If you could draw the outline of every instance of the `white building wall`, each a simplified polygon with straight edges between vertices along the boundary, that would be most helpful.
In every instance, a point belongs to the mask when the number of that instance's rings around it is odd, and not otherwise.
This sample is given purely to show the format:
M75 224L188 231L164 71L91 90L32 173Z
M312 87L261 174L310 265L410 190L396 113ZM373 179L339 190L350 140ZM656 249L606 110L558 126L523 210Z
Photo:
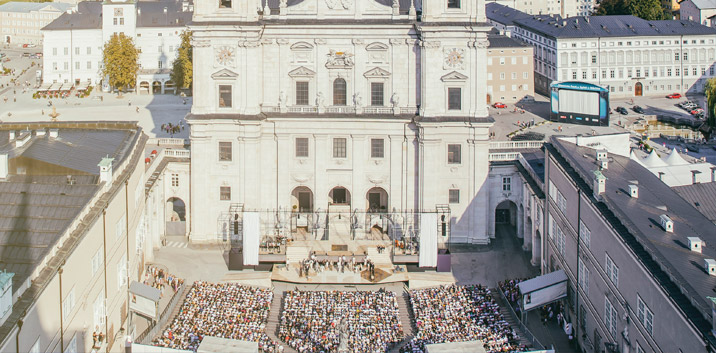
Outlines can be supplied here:
M89 80L93 84L97 84L100 78L103 44L101 40L101 31L93 28L88 30L58 31L44 31L43 60L43 82L53 82L68 83L77 80L84 82Z

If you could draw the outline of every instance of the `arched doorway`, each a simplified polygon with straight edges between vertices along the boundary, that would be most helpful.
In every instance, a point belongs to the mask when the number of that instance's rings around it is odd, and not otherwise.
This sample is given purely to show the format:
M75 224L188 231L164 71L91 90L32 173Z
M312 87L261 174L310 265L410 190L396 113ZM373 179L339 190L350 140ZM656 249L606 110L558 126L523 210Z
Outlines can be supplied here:
M313 196L312 192L309 187L304 186L301 186L294 188L291 194L291 205L293 212L311 212L313 209Z
M643 87L642 83L638 82L635 85L635 96L642 96L643 92Z
M152 84L152 93L155 94L160 94L161 92L161 87L162 87L160 82L158 81L154 81Z
M140 82L139 90L140 94L149 94L149 82L145 81L141 81L143 82Z
M371 212L386 212L388 209L388 194L383 188L379 187L374 187L369 190L366 194L367 210Z
M171 197L166 202L166 228L165 235L179 235L184 236L186 233L186 207L184 202L182 199L175 197Z
M490 105L491 103L491 96L492 95L488 94L487 93L486 98L487 105Z
M350 192L346 188L338 186L334 188L329 192L329 203L334 204L345 205L349 205L351 200Z
M517 209L518 211L517 205L513 202L509 200L505 200L498 204L495 211L495 225L508 225L516 228L517 222Z
M165 84L165 93L169 93L176 94L176 88L174 83L172 82L174 81L166 81Z

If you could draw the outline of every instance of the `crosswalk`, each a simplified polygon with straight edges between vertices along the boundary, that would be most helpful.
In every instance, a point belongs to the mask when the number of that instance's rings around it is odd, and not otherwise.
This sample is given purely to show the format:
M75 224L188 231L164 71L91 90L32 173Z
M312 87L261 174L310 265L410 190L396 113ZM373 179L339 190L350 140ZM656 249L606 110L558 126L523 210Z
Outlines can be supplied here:
M167 241L165 247L182 248L186 248L188 247L188 243L187 242L173 241Z

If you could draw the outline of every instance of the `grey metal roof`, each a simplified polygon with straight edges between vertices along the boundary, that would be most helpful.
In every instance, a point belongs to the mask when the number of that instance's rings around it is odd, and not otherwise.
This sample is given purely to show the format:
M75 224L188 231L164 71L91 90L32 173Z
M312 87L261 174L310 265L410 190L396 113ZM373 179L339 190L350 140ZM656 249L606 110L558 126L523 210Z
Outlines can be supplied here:
M61 235L96 193L100 191L98 162L106 155L116 158L115 166L126 159L137 139L137 130L81 129L60 128L58 138L50 138L46 136L32 136L25 146L17 148L14 143L9 141L9 131L17 127L8 128L9 124L0 124L0 151L8 152L10 159L10 174L7 180L0 182L0 268L13 273L13 291L17 290L49 252ZM30 160L23 174L18 174L15 168L21 160ZM72 174L73 185L68 184L68 173Z
M410 7L410 3L414 1L416 9L421 9L421 4L422 0L399 0L400 8L400 12L407 12ZM279 8L280 0L262 0L262 7L266 5L266 1L268 1L269 6L272 10ZM392 6L393 0L359 0L362 1L372 1L388 6ZM287 6L290 7L299 4L307 0L287 0Z
M508 48L513 47L511 48L517 47L532 48L532 46L507 36L495 34L488 34L489 45L488 49L493 48Z
M716 258L716 226L692 205L637 162L626 157L609 154L611 160L607 169L602 171L607 178L606 190L600 203L591 194L593 171L598 169L595 158L585 157L594 155L593 150L552 137L551 144L559 155L566 159L568 174L571 167L576 175L572 176L580 187L589 190L585 194L596 206L622 240L635 254L655 279L702 333L709 333L712 325L704 318L710 314L710 301L705 297L712 296L716 287L716 276L710 276L703 268L704 258ZM688 249L688 237L699 237L707 243L699 254ZM674 222L673 233L666 232L658 225L661 214L667 214ZM635 179L639 186L639 199L632 199L627 191Z
M514 20L522 18L528 18L532 16L528 14L512 8L500 4L496 2L487 2L485 6L486 16L489 20L502 24L506 26L514 26ZM537 17L544 18L549 18L549 15L540 15Z
M155 302L159 301L161 297L161 291L158 289L140 282L136 281L132 281L129 289L130 293L138 295L151 300Z
M192 12L186 12L182 11L182 2L177 0L161 0L159 1L142 1L135 3L138 10L137 19L137 27L183 27L192 19ZM69 14L65 13L43 28L42 30L96 29L102 28L102 2L92 1L84 1L79 3L77 11Z
M701 10L708 9L716 9L716 0L688 0L686 1L691 1L697 8Z
M616 37L657 36L680 35L716 35L716 28L708 27L692 21L684 20L672 20L648 21L631 15L616 15L614 16L583 16L564 18L565 19L535 16L522 17L513 21L515 25L554 38L583 38Z
M687 201L689 202L706 217L713 222L716 223L716 183L712 182L710 183L699 183L697 184L673 187L674 190Z
M65 3L46 2L44 3L22 2L7 2L7 3L0 5L0 12L23 12L25 13L41 11L44 12L64 12L73 7L73 5Z
M95 1L86 1L78 3L77 12L67 13L63 14L43 28L41 30L91 29L100 29L102 25L101 19L102 3Z

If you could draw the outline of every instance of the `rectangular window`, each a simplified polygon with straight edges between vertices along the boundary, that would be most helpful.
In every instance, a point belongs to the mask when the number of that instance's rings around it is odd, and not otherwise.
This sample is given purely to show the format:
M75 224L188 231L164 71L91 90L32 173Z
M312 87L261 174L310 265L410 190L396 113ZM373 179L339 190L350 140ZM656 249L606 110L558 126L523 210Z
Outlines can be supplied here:
M642 324L645 328L648 333L653 336L653 325L654 317L653 313L640 297L641 296L637 296L637 313L638 319Z
M52 49L53 55L57 55L57 48L54 48Z
M606 264L605 269L607 276L614 285L618 287L618 283L619 269L608 254L606 254Z
M604 323L608 331L612 336L612 338L617 339L617 311L609 300L605 295L605 310Z
M461 110L461 88L448 88L448 110Z
M119 238L125 235L126 233L126 215L122 215L122 216L117 222L115 228L115 238Z
M557 192L557 203L558 207L563 214L566 214L567 204L566 199L563 195L558 189Z
M65 321L68 321L70 315L75 305L75 291L73 287L63 300L62 307L62 311L63 317Z
M380 82L374 82L372 83L371 84L371 106L383 106L384 104L384 83Z
M92 258L91 263L91 271L92 275L94 275L99 271L103 264L103 249L101 248L100 247Z
M75 55L79 55L80 53L80 47L75 47Z
M296 138L295 146L296 150L295 155L296 153L296 157L308 157L309 155L309 143L308 138Z
M579 234L581 243L585 245L589 249L590 245L591 232L586 226L581 219L579 222Z
M528 79L529 77L529 73L527 72L523 72L523 79Z
M347 149L346 147L347 143L346 138L334 138L333 141L333 158L346 158L347 153Z
M231 0L219 0L219 8L230 8L232 7Z
M94 324L93 329L97 327L104 328L105 322L105 313L104 296L103 292L100 292L93 304L93 322Z
M448 164L461 164L461 145L459 144L449 144L448 147Z
M583 291L588 295L589 291L589 270L581 259L579 259L578 264L578 270L579 284Z
M78 70L80 69L80 62L78 61L76 62L75 63L75 69Z
M91 61L87 61L86 66L87 69L91 69Z
M125 253L117 264L117 282L118 288L120 288L127 284L127 264L126 255Z
M30 353L40 353L40 339L38 336L38 338L30 349L29 352Z
M231 200L231 187L227 186L221 186L220 189L220 200L222 201L226 201Z
M160 60L158 62L158 67L160 70L163 66L163 62L164 61Z
M76 335L74 335L69 343L66 347L64 353L77 353L77 339Z
M118 20L117 18L113 18L113 25L117 26L116 25L118 24Z
M448 0L447 3L447 7L450 8L460 8L460 0Z
M119 18L119 23L120 25L124 25L124 18Z
M309 82L296 82L296 105L309 105Z
M91 55L91 47L87 47L86 49L86 53L87 55Z
M232 142L219 142L219 161L232 161Z
M232 86L230 85L220 85L219 88L219 107L223 107L228 108L232 107Z
M449 203L451 204L455 204L459 203L460 196L459 189L449 189Z
M371 158L384 158L384 139L371 139Z
M503 191L511 191L511 178L509 177L503 177L502 180L502 187Z
M171 185L174 187L178 187L179 185L179 175L174 173L172 173L171 176Z

